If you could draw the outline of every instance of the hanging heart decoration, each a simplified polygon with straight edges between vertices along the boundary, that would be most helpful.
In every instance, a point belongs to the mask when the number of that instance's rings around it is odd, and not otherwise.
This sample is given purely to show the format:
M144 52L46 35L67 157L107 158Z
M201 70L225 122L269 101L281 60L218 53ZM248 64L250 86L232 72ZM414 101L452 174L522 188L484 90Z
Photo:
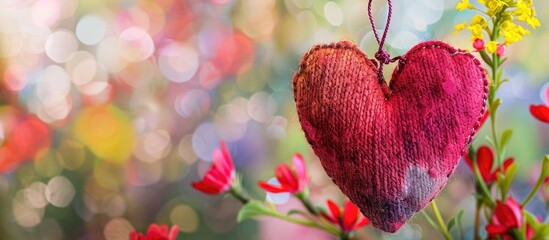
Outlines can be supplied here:
M474 56L440 41L429 41L418 44L402 56L391 59L383 47L389 25L392 5L389 0L389 13L382 39L378 37L371 13L371 0L369 0L368 10L373 30L379 45L375 60L371 59L354 44L346 41L315 46L301 58L300 68L293 77L294 95L300 122L306 138L319 158L325 170L335 183L376 227L387 232L394 232L401 228L415 213L423 209L441 190L456 167L479 126L481 117L485 110L488 91L488 82L485 71ZM383 65L398 61L388 86L383 76Z

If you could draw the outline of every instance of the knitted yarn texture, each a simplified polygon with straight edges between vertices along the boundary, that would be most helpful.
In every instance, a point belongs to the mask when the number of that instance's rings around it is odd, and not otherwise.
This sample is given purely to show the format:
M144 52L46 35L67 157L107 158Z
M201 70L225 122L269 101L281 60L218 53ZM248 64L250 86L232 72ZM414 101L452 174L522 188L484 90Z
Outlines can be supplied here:
M301 125L306 137L327 173L341 190L371 221L374 226L386 232L394 232L401 228L416 212L422 210L441 190L454 170L479 126L481 116L485 110L488 91L488 82L485 71L475 57L464 51L458 50L441 41L431 41L418 44L402 56L388 86L385 81L378 80L377 61L369 58L354 43L343 41L336 43L314 46L302 59L299 69L293 77L294 96Z

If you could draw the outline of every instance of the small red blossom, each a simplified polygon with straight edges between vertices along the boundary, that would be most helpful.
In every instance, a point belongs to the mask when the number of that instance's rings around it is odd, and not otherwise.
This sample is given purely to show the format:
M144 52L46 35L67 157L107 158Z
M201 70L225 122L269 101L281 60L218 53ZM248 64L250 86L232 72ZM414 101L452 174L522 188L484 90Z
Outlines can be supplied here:
M483 179L486 184L490 184L497 181L497 173L501 172L499 168L492 171L494 159L494 154L491 148L487 146L481 146L477 151L476 155L476 159L479 170ZM510 165L513 164L514 160L513 158L509 158L504 161L503 166L503 173L505 173ZM474 173L473 163L467 154L464 157L467 164L471 169Z
M491 223L486 226L486 230L488 233L490 239L495 239L496 236L500 236L504 239L513 239L509 232L514 229L518 229L522 227L524 217L522 211L522 207L512 198L508 198L504 202L498 201L494 210Z
M172 226L168 231L168 229L167 225L163 225L151 224L148 229L145 235L141 233L136 233L135 229L131 231L129 236L129 240L175 240L177 237L179 231L179 227L176 225Z
M506 46L507 45L502 44L498 45L498 46L496 50L496 54L501 57L502 55L503 57L506 53Z
M530 105L530 113L538 120L545 123L549 123L549 107L544 105Z
M5 172L9 172L13 170L21 163L25 161L35 159L38 154L44 149L49 148L51 144L50 137L51 131L48 126L37 118L31 115L22 115L19 121L8 135L4 143L0 148L0 173Z
M478 51L480 51L484 49L485 48L485 44L484 40L480 39L475 39L473 43L473 47Z
M276 177L280 185L276 185L270 184L265 181L259 181L258 184L261 188L268 192L275 193L281 193L285 192L294 194L302 191L306 186L308 182L309 178L307 175L304 161L302 157L298 152L293 157L293 171L288 165L284 164L279 165L276 169L275 172Z
M356 230L369 224L370 220L362 215L359 211L358 207L348 200L346 201L343 209L341 209L331 200L327 200L327 205L330 212L331 213L321 212L321 216L325 219L339 226L343 231L347 233Z
M214 150L213 163L209 170L205 174L201 181L192 183L192 187L204 193L214 195L220 194L229 191L234 181L235 171L231 156L228 151L226 146L224 142L221 142L221 149Z

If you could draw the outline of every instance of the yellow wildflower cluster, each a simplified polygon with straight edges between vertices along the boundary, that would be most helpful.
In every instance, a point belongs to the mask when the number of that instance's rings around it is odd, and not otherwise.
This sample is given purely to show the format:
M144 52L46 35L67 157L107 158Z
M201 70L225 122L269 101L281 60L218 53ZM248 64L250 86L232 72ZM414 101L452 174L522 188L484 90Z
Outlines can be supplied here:
M484 39L484 34L490 37L491 43L485 49L492 53L495 52L496 45L508 45L523 39L523 36L530 34L530 31L521 26L519 22L524 22L534 30L541 25L540 21L536 18L536 12L533 4L533 0L478 0L479 6L482 5L486 9L479 9L468 0L462 0L456 6L457 11L462 11L468 9L476 10L485 14L485 17L479 14L475 15L469 23L465 22L455 25L455 34L465 29L471 32L471 40ZM495 44L501 39L499 38L503 38L501 44Z

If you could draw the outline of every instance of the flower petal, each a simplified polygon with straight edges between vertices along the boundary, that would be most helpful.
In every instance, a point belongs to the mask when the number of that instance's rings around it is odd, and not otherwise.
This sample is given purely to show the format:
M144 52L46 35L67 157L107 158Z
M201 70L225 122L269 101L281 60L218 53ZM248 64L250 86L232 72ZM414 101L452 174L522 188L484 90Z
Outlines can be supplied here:
M234 170L234 165L232 159L232 158L225 143L222 141L220 144L224 162L225 169L225 173L227 174L231 174Z
M549 123L549 107L542 105L531 105L530 108L530 112L534 117L540 121L547 123Z
M323 211L320 213L323 218L335 224L339 225L339 219L333 219L335 218L331 215Z
M343 214L343 228L345 231L349 231L353 230L354 226L358 219L359 209L352 202L348 201L345 204Z
M280 193L287 192L287 189L284 188L280 186L276 186L268 183L269 182L263 181L258 181L258 186L264 190L271 193Z
M168 235L168 240L176 240L177 236L179 232L179 227L177 225L173 225L170 230L170 231Z
M198 182L194 182L191 184L193 188L206 194L214 195L219 194L222 192L222 189L218 187L204 182L205 181L202 181Z
M295 175L291 169L290 168L290 167L285 164L280 164L275 170L275 174L281 186L287 190L292 193L294 193L298 191L298 182Z
M353 230L356 230L361 228L366 225L370 224L370 220L367 218L363 216L362 217L355 226Z
M514 162L514 158L509 158L505 160L503 164L503 169L505 173L509 166L511 166Z
M507 232L509 230L505 226L492 224L490 224L486 226L486 230L489 234L491 236L495 236L503 234Z
M498 223L508 228L516 228L522 226L522 212L519 206L515 206L514 203L516 203L513 199L509 198L504 203L498 202L494 210L494 215Z
M489 115L489 110L485 110L485 111L482 117L481 118L479 128L481 128L484 124Z
M338 206L331 200L327 200L327 204L333 218L334 219L338 219L335 221L332 222L338 223L341 216L339 206Z
M293 157L293 166L298 179L298 191L302 191L305 187L306 186L309 179L308 178L304 161L302 157L299 153L296 153Z
M492 149L486 146L481 146L477 151L477 164L481 174L485 181L488 181L490 177L493 165L493 161L494 155Z

